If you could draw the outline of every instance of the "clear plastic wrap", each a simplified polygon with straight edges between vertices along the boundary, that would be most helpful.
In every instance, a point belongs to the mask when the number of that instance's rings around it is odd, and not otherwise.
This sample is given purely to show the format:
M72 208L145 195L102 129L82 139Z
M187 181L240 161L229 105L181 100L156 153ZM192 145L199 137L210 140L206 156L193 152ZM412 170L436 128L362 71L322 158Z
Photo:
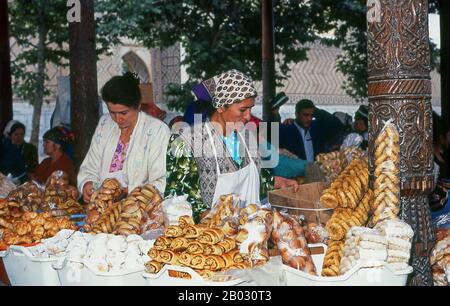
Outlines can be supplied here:
M308 244L324 243L325 244L327 243L329 235L324 225L323 224L310 222L303 226L306 240Z
M59 170L55 171L48 177L48 178L45 185L46 188L52 186L52 187L61 186L65 186L69 184L69 175L63 171Z
M164 221L165 227L172 225L177 225L181 216L193 216L192 208L191 204L187 200L187 196L178 196L176 197L172 197L167 199L162 202L162 209L164 216Z
M304 233L304 231L300 224L293 218L286 213L274 212L274 218L272 235L272 239L280 251L283 263L293 268L307 273L313 275L317 275L316 271Z
M341 149L352 147L357 148L360 146L364 139L362 136L357 133L349 133L351 134L347 135L343 142L341 146Z
M374 226L379 222L386 219L397 219L400 211L400 137L396 127L391 121L387 121L375 141L375 150L374 155L375 165L374 200L372 206L373 216L370 225Z
M232 194L222 195L217 202L205 217L201 219L200 223L208 226L209 227L217 227L222 229L227 237L235 237L238 231L239 227L240 208L241 208L239 199L236 195ZM247 206L250 207L256 207L255 203Z
M239 227L239 231L236 238L237 243L238 241L240 253L245 255L251 261L253 265L258 265L263 264L269 260L268 243L273 226L273 212L266 208L257 208L257 211L250 214L246 217L241 216L240 221L242 222Z
M42 196L43 192L39 186L33 182L26 182L18 187L18 188L12 191L8 195L7 200L10 211L11 216L16 217L20 217L23 212L27 212L34 211L38 210L42 202Z
M0 198L6 197L8 194L16 188L16 186L10 178L0 173Z

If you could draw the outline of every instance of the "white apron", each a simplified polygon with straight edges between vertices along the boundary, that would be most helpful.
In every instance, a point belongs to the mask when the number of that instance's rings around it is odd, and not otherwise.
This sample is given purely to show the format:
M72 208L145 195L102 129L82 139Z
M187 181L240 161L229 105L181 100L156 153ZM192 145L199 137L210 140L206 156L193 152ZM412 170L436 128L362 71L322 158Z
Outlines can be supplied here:
M260 189L260 178L258 170L248 150L248 147L238 131L238 135L240 136L245 147L250 160L249 164L235 172L227 173L221 173L217 157L217 153L211 132L207 124L204 126L206 126L210 142L213 149L214 156L216 160L217 174L218 177L213 199L212 206L216 204L221 195L233 193L240 197L241 205L246 206L253 203L258 204L260 203L259 193Z

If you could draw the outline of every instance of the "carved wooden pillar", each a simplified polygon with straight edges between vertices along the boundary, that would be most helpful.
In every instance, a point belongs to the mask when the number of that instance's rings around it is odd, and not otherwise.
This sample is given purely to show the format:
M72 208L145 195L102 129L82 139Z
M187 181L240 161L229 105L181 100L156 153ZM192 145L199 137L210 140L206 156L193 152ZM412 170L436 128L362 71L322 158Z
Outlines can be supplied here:
M412 265L415 271L410 283L420 285L432 285L431 271L428 256L435 240L428 200L428 194L433 188L432 117L429 42L428 33L428 0L370 0L368 4L368 63L369 85L369 167L372 183L374 171L374 141L386 121L393 120L400 134L401 158L400 166L401 184L401 207L400 218L408 223L413 227L415 234L413 242Z

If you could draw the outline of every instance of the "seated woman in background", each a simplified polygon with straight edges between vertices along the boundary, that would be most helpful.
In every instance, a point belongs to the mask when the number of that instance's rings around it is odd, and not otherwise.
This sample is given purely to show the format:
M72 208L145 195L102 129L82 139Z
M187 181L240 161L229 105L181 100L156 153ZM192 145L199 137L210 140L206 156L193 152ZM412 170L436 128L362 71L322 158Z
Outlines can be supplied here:
M76 186L76 179L73 162L65 152L65 150L74 139L74 135L64 127L58 126L47 131L43 137L44 141L43 145L45 154L49 155L49 157L43 160L37 167L35 172L33 173L32 178L43 185L49 176L56 170L61 170L68 174L70 183L71 185Z
M24 138L25 134L25 125L20 122L12 119L6 126L3 133L4 137L1 141L0 166L1 172L6 175L11 174L15 182L22 183L28 179L28 175L34 172L36 167L38 164L38 157L37 148L32 144L25 142Z

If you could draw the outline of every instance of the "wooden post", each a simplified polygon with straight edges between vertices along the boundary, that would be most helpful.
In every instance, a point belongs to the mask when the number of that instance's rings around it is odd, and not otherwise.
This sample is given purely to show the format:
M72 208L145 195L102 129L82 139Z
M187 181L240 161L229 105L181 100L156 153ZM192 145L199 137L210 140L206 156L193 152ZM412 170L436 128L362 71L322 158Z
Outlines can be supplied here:
M99 120L99 101L97 85L97 60L95 40L95 31L94 4L93 0L84 0L79 2L81 3L81 22L69 22L70 67L71 95L71 122L72 128L76 135L74 147L74 163L77 172L88 150L97 124Z
M432 125L430 64L428 22L428 0L375 0L376 6L369 8L368 21L369 129L369 169L372 184L374 177L374 142L385 122L391 120L396 126L400 135L400 185L401 205L400 218L411 225L415 233L413 242L411 263L414 269L411 283L417 285L433 285L429 256L435 237L428 200L428 194L433 188L433 164ZM380 12L373 12L376 8Z
M441 86L441 112L443 120L450 121L450 0L440 0L439 4L440 6L440 42L441 46L440 53L440 58L441 62L440 64Z
M12 98L11 76L10 61L10 49L8 23L8 0L0 0L0 131L4 131L3 130L8 121L12 119L13 115Z
M275 95L276 88L275 77L274 45L273 18L273 11L272 0L262 0L262 70L263 92L263 121L268 122L273 122L270 101Z

